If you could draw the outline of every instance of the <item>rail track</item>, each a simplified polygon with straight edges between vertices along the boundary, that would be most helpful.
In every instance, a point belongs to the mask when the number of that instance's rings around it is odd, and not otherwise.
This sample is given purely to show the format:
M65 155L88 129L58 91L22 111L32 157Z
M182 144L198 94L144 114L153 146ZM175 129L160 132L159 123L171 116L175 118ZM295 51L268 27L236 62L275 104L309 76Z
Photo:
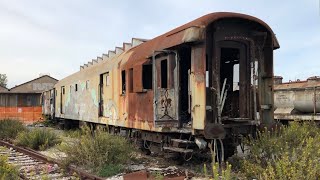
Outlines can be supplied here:
M20 179L41 179L46 178L44 179L67 180L80 179L97 180L102 180L103 178L95 176L73 166L69 166L69 170L67 174L61 167L60 163L50 159L43 155L33 150L20 147L1 140L0 141L0 156L7 156L9 164L11 164L17 167L19 171Z

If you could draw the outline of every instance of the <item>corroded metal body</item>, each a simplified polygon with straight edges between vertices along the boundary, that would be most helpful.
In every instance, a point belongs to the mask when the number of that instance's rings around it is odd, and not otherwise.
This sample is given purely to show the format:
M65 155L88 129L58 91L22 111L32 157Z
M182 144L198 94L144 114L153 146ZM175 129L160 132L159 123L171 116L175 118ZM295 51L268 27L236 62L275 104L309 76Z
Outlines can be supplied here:
M244 134L250 133L250 129L261 123L269 125L273 123L273 50L279 48L278 42L270 27L262 21L254 17L236 13L213 13L204 16L150 40L132 39L132 43L124 43L123 47L104 55L98 60L80 67L80 71L61 80L55 85L54 113L56 118L83 121L130 129L159 133L185 133L209 139L216 138L223 138L237 133ZM239 78L238 89L233 87L235 77ZM236 63L241 69L237 72L233 69Z
M297 81L282 83L281 81L277 81L278 77L275 77L275 92L274 96L275 106L276 107L275 112L275 119L282 120L320 120L318 113L320 113L320 77L311 77L304 81L297 80Z

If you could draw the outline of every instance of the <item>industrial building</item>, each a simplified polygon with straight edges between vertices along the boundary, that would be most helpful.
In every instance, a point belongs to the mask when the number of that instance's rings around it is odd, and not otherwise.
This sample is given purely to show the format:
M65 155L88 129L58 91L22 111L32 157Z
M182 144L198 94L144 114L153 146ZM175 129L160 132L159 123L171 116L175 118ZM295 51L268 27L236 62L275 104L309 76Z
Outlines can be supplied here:
M53 88L53 87L57 82L58 80L47 75L45 75L40 77L24 83L16 86L10 89L4 87L0 87L0 120L7 119L14 119L19 120L25 123L25 124L29 124L44 119L42 118L41 95L42 92Z

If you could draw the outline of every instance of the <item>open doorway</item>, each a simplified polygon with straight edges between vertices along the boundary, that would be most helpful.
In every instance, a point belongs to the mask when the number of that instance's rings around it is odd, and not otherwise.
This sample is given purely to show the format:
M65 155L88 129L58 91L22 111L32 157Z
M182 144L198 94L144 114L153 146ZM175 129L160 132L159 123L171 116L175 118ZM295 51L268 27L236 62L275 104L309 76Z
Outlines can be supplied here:
M189 88L189 74L191 67L191 48L189 47L183 47L178 51L180 60L179 62L180 76L180 83L179 81L180 87L180 91L179 95L180 103L180 111L179 115L180 119L180 125L187 124L191 121L191 116L189 108L190 107L191 99Z
M239 68L240 50L236 48L221 48L221 59L220 74L221 72L220 79L220 88L225 90L221 93L221 97L222 96L226 94L224 101L224 106L222 112L222 117L227 116L233 118L239 117L240 116L239 111Z
M251 84L250 77L250 70L251 72L250 62L247 56L247 49L245 44L240 42L232 41L223 41L218 45L220 45L218 50L220 55L220 87L221 95L220 100L222 103L222 107L221 115L222 119L246 118L250 118L250 88Z

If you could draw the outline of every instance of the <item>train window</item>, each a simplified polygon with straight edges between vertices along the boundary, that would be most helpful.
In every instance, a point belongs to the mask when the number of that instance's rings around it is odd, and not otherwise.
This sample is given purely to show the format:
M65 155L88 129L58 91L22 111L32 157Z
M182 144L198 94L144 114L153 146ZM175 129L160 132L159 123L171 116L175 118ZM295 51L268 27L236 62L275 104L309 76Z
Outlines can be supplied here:
M240 76L239 69L239 64L234 64L233 69L233 91L235 91L239 90L239 74Z
M143 89L152 89L152 82L153 78L152 69L152 64L146 64L148 65L143 65L142 74L143 72L142 76L143 84Z
M129 71L129 92L132 93L133 91L133 68L130 68Z
M79 85L75 84L75 91L78 91L78 86Z
M126 92L126 73L124 69L121 73L122 78L121 76L122 80L122 94L125 94Z
M109 86L111 84L110 80L110 76L108 71L106 74L106 86Z
M168 60L166 59L164 60L162 60L161 63L161 88L168 88Z

